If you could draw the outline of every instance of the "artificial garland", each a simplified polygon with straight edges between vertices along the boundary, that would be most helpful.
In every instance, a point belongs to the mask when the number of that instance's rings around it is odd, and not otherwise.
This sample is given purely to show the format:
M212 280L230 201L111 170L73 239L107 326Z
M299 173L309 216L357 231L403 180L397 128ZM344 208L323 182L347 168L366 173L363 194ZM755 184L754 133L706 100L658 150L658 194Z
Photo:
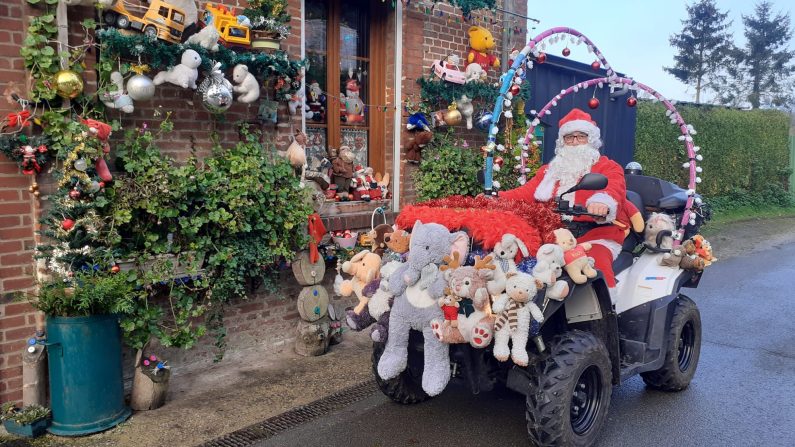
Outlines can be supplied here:
M9 159L18 163L22 170L23 174L30 175L34 175L40 172L49 159L49 151L50 141L48 137L44 135L30 136L23 134L13 134L11 135L0 135L0 151Z
M422 77L415 81L419 84L421 91L420 97L422 101L428 103L434 103L439 101L450 102L457 101L463 94L472 99L483 98L487 98L490 100L498 95L498 88L491 84L479 82L472 82L464 84L460 84L429 78Z
M433 0L433 3L448 3L461 9L464 15L467 16L474 10L482 9L495 10L496 6L496 0ZM404 2L407 7L411 5L411 0L404 0Z
M239 53L221 46L217 52L211 52L198 45L192 44L172 44L149 38L142 34L124 35L114 28L96 31L103 51L110 57L126 58L136 60L145 57L150 68L156 71L168 69L181 59L182 52L187 49L192 49L199 53L202 59L201 71L211 72L213 62L220 63L222 72L240 63L246 65L250 73L259 78L277 77L276 88L277 100L289 100L301 86L301 72L305 65L304 61L290 60L285 51L279 51L272 54L266 53Z

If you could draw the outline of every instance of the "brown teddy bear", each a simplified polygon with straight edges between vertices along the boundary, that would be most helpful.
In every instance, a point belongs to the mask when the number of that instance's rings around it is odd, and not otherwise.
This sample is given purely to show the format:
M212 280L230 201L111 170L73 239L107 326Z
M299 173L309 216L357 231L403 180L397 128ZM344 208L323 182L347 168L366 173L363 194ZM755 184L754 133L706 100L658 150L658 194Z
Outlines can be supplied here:
M404 230L396 230L384 236L384 241L387 247L392 252L387 254L387 260L396 260L404 262L410 246L411 234Z
M421 159L421 152L423 147L432 141L433 137L433 133L429 131L421 131L416 133L413 139L408 144L406 148L407 149L406 156L407 161L411 163L419 163Z
M593 278L597 276L596 270L592 267L588 258L586 252L591 249L591 244L586 242L578 245L575 236L567 229L561 228L554 230L554 234L556 242L564 251L565 270L571 278L577 284L584 284L589 278Z
M354 313L358 315L364 310L370 298L365 296L364 289L367 284L378 278L381 264L381 257L367 250L363 250L342 265L342 271L346 273L351 274L353 278L343 281L339 276L335 281L335 290L341 296L347 297L355 293L360 302L353 309Z
M334 182L337 188L337 195L340 201L345 201L350 200L349 195L349 190L351 186L351 180L354 175L354 164L355 156L348 146L341 146L337 157L332 161L332 167Z
M380 256L383 256L387 246L385 239L387 237L393 232L395 231L391 225L385 224L380 224L370 231L368 234L370 238L373 252Z

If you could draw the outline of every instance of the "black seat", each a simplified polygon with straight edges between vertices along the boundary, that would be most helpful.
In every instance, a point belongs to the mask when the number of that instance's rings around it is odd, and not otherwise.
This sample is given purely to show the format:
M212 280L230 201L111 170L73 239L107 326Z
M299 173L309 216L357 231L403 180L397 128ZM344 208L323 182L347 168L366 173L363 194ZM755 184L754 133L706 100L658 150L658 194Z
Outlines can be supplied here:
M635 255L634 250L643 240L642 235L631 230L624 240L621 251L618 256L614 261L612 266L614 274L617 274L629 267L633 264ZM645 221L647 216L643 200L637 192L631 190L627 190L627 199L638 209Z

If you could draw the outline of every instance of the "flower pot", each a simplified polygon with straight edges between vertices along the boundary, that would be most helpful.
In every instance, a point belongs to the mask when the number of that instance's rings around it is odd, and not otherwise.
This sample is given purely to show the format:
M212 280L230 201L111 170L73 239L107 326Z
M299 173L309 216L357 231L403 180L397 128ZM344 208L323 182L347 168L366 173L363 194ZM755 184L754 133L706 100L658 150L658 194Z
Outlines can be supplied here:
M276 51L280 49L280 41L275 34L269 32L258 30L252 31L251 48L258 51Z
M10 434L28 438L35 438L45 433L50 419L41 419L30 424L21 425L12 420L7 420L3 421L4 429Z
M50 433L61 436L79 436L106 430L126 420L132 412L124 403L121 345L121 333L117 317L112 315L95 315L86 317L47 317L47 339L52 419L52 425L47 429Z

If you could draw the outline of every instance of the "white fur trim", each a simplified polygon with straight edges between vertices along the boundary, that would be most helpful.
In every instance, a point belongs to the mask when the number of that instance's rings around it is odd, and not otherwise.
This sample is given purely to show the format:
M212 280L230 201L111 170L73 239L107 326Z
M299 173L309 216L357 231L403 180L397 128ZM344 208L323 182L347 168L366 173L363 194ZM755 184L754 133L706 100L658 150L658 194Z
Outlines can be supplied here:
M555 189L558 180L551 175L547 175L548 169L544 172L541 181L536 188L535 194L534 195L537 200L542 201L547 201L552 199Z
M616 259L622 248L620 244L612 240L604 239L599 239L595 240L587 241L587 242L593 245L597 244L603 246L608 249L611 253L614 261Z
M559 135L564 136L578 131L586 134L593 138L600 138L600 129L594 124L588 121L582 120L572 120L562 125L559 129Z
M612 223L615 219L617 215L617 211L618 205L615 199L608 194L601 192L599 192L590 197L586 202L586 207L592 203L602 203L608 206L608 213L604 219L597 219L598 222Z

